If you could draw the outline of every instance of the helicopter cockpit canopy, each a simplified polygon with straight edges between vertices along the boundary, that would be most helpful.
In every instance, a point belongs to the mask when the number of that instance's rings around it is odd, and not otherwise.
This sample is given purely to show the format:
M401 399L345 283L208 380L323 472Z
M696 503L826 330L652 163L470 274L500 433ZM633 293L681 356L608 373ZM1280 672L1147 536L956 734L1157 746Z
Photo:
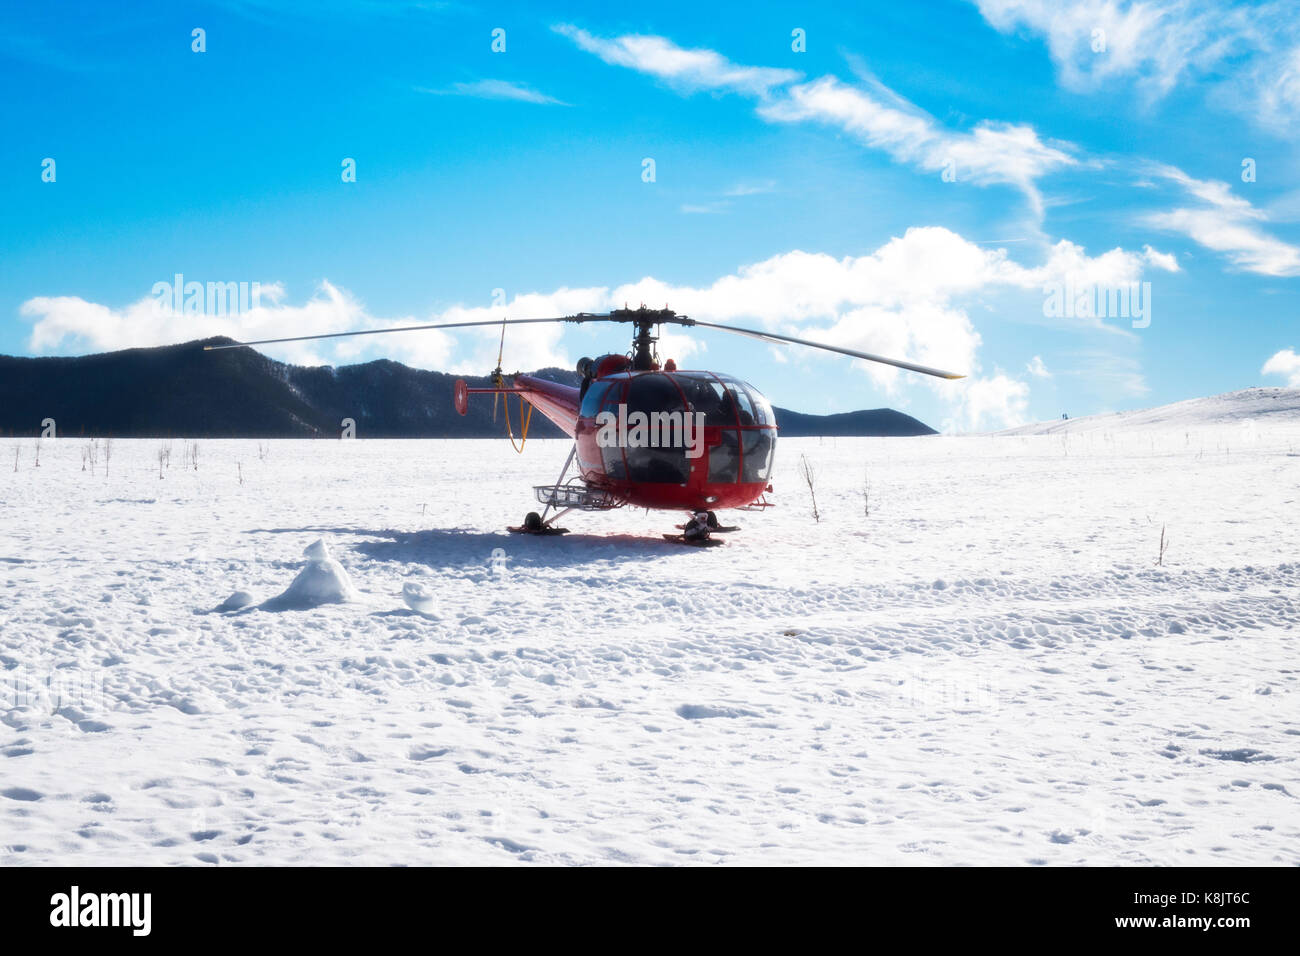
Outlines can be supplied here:
M657 371L636 373L624 372L591 381L583 398L580 413L583 418L596 418L602 411L618 416L629 422L637 411L648 417L669 415L673 421L684 421L684 416L691 415L690 430L699 424L707 431L696 440L705 446L693 455L687 441L659 442L655 433L650 444L627 443L623 446L602 448L605 472L610 478L626 478L633 481L686 484L693 466L707 468L709 483L766 483L769 479L776 435L776 422L770 404L756 389L738 379L705 371ZM683 434L689 438L693 433L688 429Z

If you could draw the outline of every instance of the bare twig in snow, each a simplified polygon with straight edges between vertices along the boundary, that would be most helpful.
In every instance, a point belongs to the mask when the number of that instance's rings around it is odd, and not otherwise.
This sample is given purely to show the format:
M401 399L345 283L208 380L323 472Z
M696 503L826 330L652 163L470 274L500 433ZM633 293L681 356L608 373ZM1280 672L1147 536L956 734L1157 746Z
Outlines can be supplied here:
M812 508L812 512L815 522L820 522L820 517L816 502L815 493L816 471L805 455L801 455L798 467L800 475L804 480L809 490Z

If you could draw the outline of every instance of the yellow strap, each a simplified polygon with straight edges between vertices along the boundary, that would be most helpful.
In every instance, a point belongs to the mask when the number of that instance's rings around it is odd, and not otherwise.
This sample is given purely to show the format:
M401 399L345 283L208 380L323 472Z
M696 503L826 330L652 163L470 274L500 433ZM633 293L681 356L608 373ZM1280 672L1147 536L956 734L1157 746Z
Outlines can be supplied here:
M522 454L525 445L533 408L532 403L528 403L528 412L525 418L523 408L525 401L522 395L519 396L520 412L519 412L522 428L520 442L516 446L509 417L508 406L508 394L504 401L504 411L507 430L512 446L517 453Z

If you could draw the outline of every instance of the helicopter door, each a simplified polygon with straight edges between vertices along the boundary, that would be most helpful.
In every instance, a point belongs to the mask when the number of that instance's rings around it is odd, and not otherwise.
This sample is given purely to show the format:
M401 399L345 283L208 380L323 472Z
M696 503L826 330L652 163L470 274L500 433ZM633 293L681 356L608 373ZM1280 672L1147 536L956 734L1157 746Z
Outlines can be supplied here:
M708 479L710 483L736 483L739 478L740 452L739 433L736 429L718 428L718 441L709 448Z
M605 385L605 391L598 398L602 400L598 411L610 413L617 419L624 396L627 384L627 379L616 379L607 383L598 381L589 388L588 397L600 386ZM610 479L623 480L628 477L625 455L625 451L618 443L601 448L605 475Z
M750 428L742 431L743 466L741 480L746 483L765 482L769 480L775 447L776 430L767 428Z

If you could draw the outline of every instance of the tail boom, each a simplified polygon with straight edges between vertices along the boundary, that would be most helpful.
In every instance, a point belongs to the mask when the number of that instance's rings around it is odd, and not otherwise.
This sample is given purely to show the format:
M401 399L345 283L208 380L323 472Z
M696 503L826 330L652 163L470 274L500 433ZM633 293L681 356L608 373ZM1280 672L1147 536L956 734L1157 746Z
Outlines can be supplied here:
M509 386L480 388L470 387L463 380L457 379L453 393L453 405L462 416L468 411L468 397L473 394L493 394L516 395L533 406L570 437L575 437L579 407L579 392L577 388L526 375L515 375Z

